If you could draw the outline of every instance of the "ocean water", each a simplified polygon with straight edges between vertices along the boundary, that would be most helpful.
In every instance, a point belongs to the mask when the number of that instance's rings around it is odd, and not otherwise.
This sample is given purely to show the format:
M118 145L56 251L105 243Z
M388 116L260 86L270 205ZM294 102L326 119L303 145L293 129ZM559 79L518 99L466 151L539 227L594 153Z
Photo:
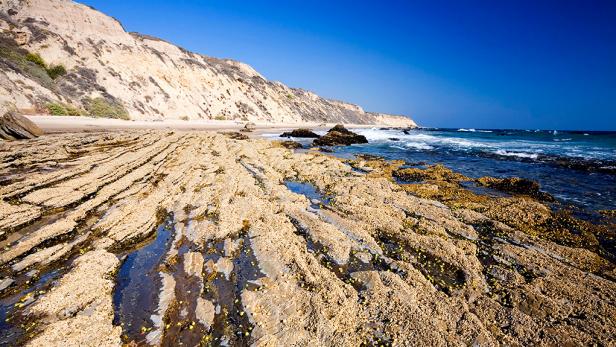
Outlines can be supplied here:
M367 137L370 144L334 147L334 155L349 158L357 154L369 154L381 156L387 159L404 159L408 165L418 165L441 164L470 177L477 178L483 176L506 177L524 177L539 182L543 191L550 193L562 204L588 210L616 209L616 132L569 131L474 129L423 129L409 130L372 128L353 130ZM306 139L294 139L304 144L311 143ZM269 138L280 134L267 134Z

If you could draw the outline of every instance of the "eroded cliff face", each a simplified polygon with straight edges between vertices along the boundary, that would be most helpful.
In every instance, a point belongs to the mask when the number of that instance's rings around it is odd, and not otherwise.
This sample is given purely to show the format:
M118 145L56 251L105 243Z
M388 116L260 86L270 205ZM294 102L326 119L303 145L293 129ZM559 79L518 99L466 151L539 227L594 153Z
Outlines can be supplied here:
M248 121L294 122L332 122L415 126L414 122L408 118L366 112L357 105L322 98L312 92L288 87L282 83L269 81L249 66L241 62L213 58L193 53L162 40L141 34L126 32L118 21L87 6L66 0L2 0L0 7L0 102L15 104L21 110L34 112L42 110L51 102L58 102L80 109L86 109L87 99L102 98L112 104L122 104L132 119L234 119ZM61 64L68 70L65 75L52 79L31 62L22 59L29 52L39 54L49 66Z

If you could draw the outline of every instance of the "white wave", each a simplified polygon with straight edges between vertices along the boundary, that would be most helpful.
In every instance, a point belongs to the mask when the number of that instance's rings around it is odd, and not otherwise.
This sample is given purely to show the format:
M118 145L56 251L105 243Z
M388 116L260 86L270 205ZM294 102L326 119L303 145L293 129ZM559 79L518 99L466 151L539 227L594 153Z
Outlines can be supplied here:
M365 136L370 142L379 141L389 141L390 138L401 138L402 134L400 132L396 132L389 130L381 130L374 128L370 129L361 129L354 132Z
M533 139L508 139L504 141L500 138L492 137L464 137L463 133L447 132L431 132L415 131L405 134L401 130L359 129L354 131L366 137L370 143L383 144L402 150L428 151L440 149L469 152L478 151L487 152L508 157L535 159L542 155L554 155L571 157L614 158L616 151L608 151L604 148L597 148L596 151L586 146L582 146L572 139L564 138L552 138L542 141L537 141ZM390 140L395 137L398 141Z
M273 138L280 137L280 133L263 133L259 136L270 138Z
M399 131L383 130L361 129L356 132L365 136L369 142L391 142L390 138L397 138L406 145L407 143L411 147L419 149L433 149L437 146L448 147L454 147L460 149L483 148L490 147L489 144L474 140L457 137L442 137L419 133L404 134Z
M461 128L456 131L461 132L472 132L487 133L491 133L494 131L488 130L479 130L472 128L469 129Z
M473 148L483 148L490 147L490 145L482 142L459 138L442 138L439 142L443 144L456 146L459 148L464 148L468 149Z
M424 143L416 142L409 142L404 144L405 147L410 148L422 150L430 150L434 149L434 147Z
M440 137L424 134L414 134L401 137L401 140L410 142L419 143L423 143L429 145L433 147L435 146L456 147L460 149L481 148L490 147L489 144L478 141L474 141L470 139L467 139L455 137Z
M536 159L538 158L538 154L534 153L516 152L511 152L504 150L497 150L493 153L495 153L502 156L510 156L523 158Z

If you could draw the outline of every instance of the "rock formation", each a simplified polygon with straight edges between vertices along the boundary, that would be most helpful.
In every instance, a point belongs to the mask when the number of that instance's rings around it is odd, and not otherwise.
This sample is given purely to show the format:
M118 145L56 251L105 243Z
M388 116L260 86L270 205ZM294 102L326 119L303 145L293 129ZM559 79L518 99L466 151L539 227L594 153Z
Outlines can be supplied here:
M29 139L37 137L43 134L43 132L38 126L28 119L26 117L18 115L13 112L6 112L0 119L0 139L7 140Z
M377 124L396 126L414 126L415 122L405 117L366 112L359 106L339 101L324 99L309 91L288 87L279 82L269 81L248 65L233 60L213 58L193 53L160 39L145 35L126 32L118 21L84 5L67 0L5 0L0 3L0 102L7 101L16 105L20 110L31 113L50 112L57 114L108 116L136 119L228 119L232 120L299 123L304 122L327 122Z
M329 130L325 135L318 138L313 141L313 146L334 146L343 145L360 144L369 143L365 136L357 134L347 129L341 125L337 125Z
M504 192L518 194L527 195L540 200L550 201L554 201L554 198L547 193L540 191L540 186L538 182L518 177L505 178L482 177L476 180L481 185Z
M253 132L256 128L256 124L252 122L249 122L245 124L245 126L239 131L246 132Z
M320 136L312 131L308 129L301 128L299 129L295 129L289 132L284 132L279 136L282 137L287 137L308 138L319 138Z

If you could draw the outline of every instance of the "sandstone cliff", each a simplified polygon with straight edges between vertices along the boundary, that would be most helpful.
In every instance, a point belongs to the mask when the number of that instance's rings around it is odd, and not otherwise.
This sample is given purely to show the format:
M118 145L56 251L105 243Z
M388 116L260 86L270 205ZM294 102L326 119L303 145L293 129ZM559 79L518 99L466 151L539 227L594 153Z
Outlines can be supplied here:
M279 82L269 81L248 65L236 61L213 58L193 53L160 39L136 33L128 33L118 21L87 6L66 0L0 0L0 103L10 103L26 112L54 111L49 108L62 108L59 112L91 114L102 108L115 116L136 119L234 119L246 121L287 122L332 122L415 126L410 118L366 112L357 105L326 99L306 90L291 88Z

